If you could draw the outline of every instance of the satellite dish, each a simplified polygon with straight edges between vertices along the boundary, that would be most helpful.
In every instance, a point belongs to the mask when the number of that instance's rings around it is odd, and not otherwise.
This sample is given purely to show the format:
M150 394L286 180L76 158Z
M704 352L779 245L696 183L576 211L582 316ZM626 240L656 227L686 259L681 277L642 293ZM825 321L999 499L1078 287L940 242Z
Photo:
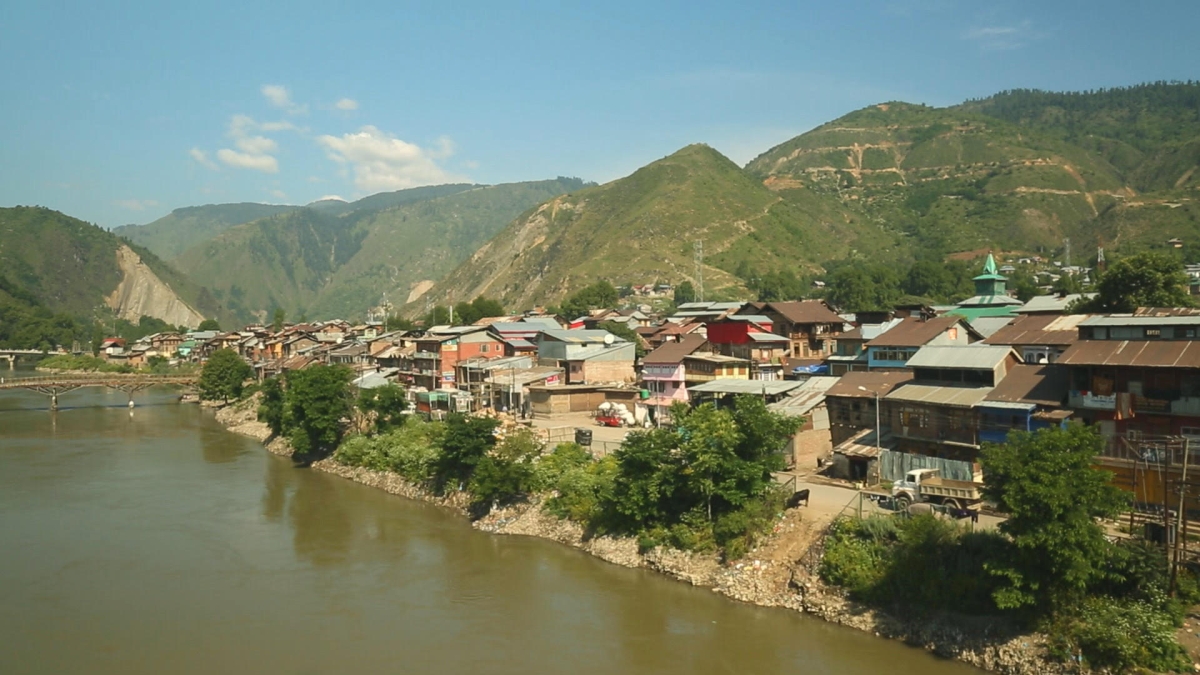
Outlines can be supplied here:
M614 342L614 336L610 333L604 336L603 340L605 345L612 345Z

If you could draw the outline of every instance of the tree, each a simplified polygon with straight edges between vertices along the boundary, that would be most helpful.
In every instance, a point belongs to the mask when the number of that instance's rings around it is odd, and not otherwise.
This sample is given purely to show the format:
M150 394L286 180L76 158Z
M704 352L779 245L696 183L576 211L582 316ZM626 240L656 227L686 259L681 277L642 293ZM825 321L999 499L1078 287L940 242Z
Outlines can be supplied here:
M244 381L253 376L253 370L237 353L230 349L218 349L211 355L202 368L198 384L200 397L205 400L222 400L226 402L231 398L237 398L241 395Z
M844 311L852 312L891 309L900 298L899 281L895 272L889 265L866 265L859 263L852 263L841 267L827 278L827 300Z
M439 489L444 490L447 485L454 484L461 486L467 485L477 465L496 443L494 432L499 423L495 419L483 417L469 417L456 413L448 418L445 433L442 439L442 451L436 463L435 478Z
M353 399L349 384L353 378L353 372L345 366L314 365L307 368L288 372L283 423L295 452L294 457L301 461L311 461L325 456L336 448L343 435L343 419L348 419L351 413Z
M598 325L600 329L605 330L617 337L627 340L635 345L635 358L640 359L645 355L646 349L640 337L634 329L625 324L614 321L605 321Z
M373 425L376 433L384 433L398 427L404 423L406 417L403 413L409 407L404 388L394 384L388 384L381 387L361 390L356 405L363 415L374 419Z
M441 305L436 305L424 316L423 321L425 327L428 328L439 325L446 325L450 323L450 311L448 307Z
M410 331L416 328L416 324L412 320L396 315L389 315L384 322L384 331Z
M260 405L257 412L257 420L266 423L274 435L278 436L283 430L285 403L283 386L281 380L276 377L265 379L260 388L261 394Z
M196 330L199 331L220 331L221 329L218 321L214 319L204 319L199 325Z
M474 498L476 511L489 510L491 505L507 503L534 490L536 479L535 459L541 455L541 444L530 430L522 430L509 435L495 446L493 450L480 458L472 473L469 489Z
M998 528L1011 539L1013 546L1007 559L988 563L988 571L1003 581L993 598L1000 609L1031 608L1046 612L1072 606L1083 598L1088 586L1100 578L1110 550L1097 518L1112 518L1128 504L1127 496L1111 483L1111 473L1093 468L1094 459L1103 448L1104 440L1095 429L1077 423L1066 429L1043 429L1034 433L1013 431L1004 445L985 445L981 455L985 498L996 503L1009 517Z
M689 281L684 281L674 288L674 292L673 299L676 306L696 301L696 292L693 284Z
M484 318L500 317L505 315L505 310L502 304L497 300L480 296L474 299L471 304L473 309L477 316L476 320Z
M560 307L561 313L569 319L574 319L587 314L593 309L614 307L619 299L619 295L615 287L609 281L602 280L582 289L563 302Z
M284 327L286 318L286 311L282 308L277 308L274 310L272 327L275 332L279 332Z
M1118 261L1101 277L1096 287L1097 295L1089 300L1076 301L1070 309L1071 313L1130 313L1139 307L1192 307L1194 304L1187 291L1188 280L1181 264L1171 256L1154 252L1144 252Z

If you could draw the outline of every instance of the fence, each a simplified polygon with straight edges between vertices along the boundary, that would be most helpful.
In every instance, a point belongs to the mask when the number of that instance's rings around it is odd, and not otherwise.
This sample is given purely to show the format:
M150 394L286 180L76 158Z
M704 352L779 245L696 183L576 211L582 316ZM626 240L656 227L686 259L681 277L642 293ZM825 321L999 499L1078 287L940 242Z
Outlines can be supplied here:
M545 429L546 449L551 450L560 443L568 443L575 442L575 435L576 427L554 427ZM621 447L621 441L593 440L588 448L594 457L602 458L614 452Z
M898 481L903 479L906 473L912 470L928 468L938 469L944 479L970 481L974 480L974 466L969 462L884 450L881 454L879 460L879 475L882 480Z

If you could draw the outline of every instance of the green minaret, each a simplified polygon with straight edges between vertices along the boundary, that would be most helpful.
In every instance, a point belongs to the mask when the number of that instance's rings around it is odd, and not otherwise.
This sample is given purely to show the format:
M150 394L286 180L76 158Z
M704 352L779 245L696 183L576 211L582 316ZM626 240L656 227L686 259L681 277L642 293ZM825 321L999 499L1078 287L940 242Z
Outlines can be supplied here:
M983 273L973 278L976 296L999 296L1006 295L1006 278L998 273L993 255L989 253L983 269Z

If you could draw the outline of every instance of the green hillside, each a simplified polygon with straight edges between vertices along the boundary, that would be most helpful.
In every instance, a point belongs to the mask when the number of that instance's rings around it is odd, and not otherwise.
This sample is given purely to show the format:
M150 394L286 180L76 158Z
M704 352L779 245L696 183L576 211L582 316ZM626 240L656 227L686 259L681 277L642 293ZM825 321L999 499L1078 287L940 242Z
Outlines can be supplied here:
M374 194L352 202L333 200L325 200L309 204L307 207L335 215L339 215L358 210L381 210L389 208L450 195L483 186L463 183L465 184L449 184L419 187L397 191Z
M366 208L340 213L326 209L302 208L235 227L216 238L193 247L177 258L177 264L196 282L212 289L214 296L244 320L261 318L280 306L293 316L305 315L310 318L357 317L379 303L384 294L402 303L419 282L437 280L515 217L535 204L585 185L577 179L554 180L483 187L465 186L438 186L422 193L426 198L379 210Z
M19 305L23 311L48 312L79 319L86 324L97 318L108 319L114 311L104 303L126 276L118 261L118 250L128 242L99 227L46 208L36 207L0 208L0 274L7 304L11 307ZM167 287L165 293L176 296L203 316L228 317L215 298L149 251L137 245L128 245L147 270ZM135 303L146 298L133 292L128 300Z
M193 245L210 239L236 225L294 210L295 206L252 203L236 203L232 204L216 204L175 209L165 217L144 225L126 225L113 229L114 233L150 250L163 259L171 260Z
M815 194L787 202L711 147L694 144L618 180L551 200L521 216L459 267L433 290L431 299L440 302L468 299L483 294L501 299L508 307L521 308L540 302L553 302L601 278L616 284L691 280L694 275L693 241L704 241L704 284L709 297L744 293L744 282L733 273L749 264L760 270L818 268L820 261L848 255L855 246L867 245L871 251L888 247L889 238L861 236L871 228L835 198Z

